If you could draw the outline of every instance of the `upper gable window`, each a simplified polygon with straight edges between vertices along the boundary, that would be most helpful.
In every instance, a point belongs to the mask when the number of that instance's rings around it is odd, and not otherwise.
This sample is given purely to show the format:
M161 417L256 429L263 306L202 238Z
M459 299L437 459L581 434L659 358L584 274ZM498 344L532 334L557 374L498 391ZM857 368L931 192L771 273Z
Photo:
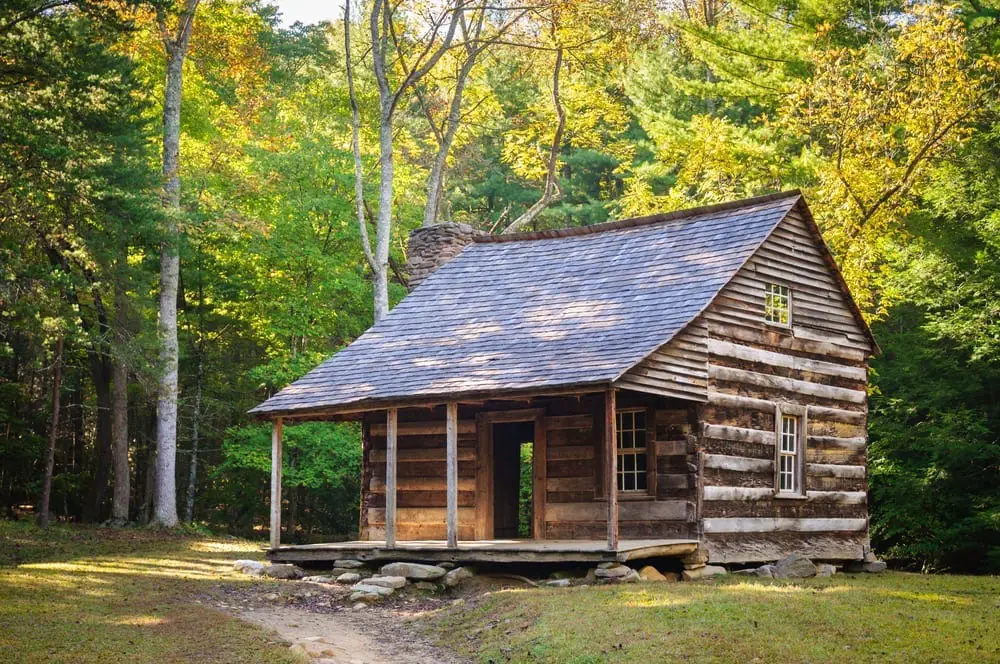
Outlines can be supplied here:
M773 283L766 283L765 288L765 320L769 323L786 326L791 325L790 289L784 285Z

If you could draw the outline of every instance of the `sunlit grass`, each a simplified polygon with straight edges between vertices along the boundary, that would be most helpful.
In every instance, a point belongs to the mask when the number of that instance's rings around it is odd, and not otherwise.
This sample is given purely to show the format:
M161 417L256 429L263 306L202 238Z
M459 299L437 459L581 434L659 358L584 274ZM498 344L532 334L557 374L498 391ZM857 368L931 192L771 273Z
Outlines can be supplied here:
M731 577L711 582L527 590L495 593L479 602L429 616L424 622L428 634L482 662L683 662L1000 662L1000 579L994 577L925 576L892 572L879 576L838 575L833 578L785 581Z
M300 661L283 646L273 642L265 633L196 601L221 583L267 583L232 572L234 558L260 556L260 545L240 540L183 537L155 531L57 527L42 532L28 525L0 521L0 662L129 662L159 664L174 662L246 662L275 663Z

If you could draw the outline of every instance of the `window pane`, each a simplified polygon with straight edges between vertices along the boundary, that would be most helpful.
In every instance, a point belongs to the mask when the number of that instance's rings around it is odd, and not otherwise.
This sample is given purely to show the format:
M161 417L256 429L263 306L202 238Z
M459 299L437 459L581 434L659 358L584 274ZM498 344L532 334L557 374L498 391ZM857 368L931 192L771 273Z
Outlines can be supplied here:
M638 454L635 456L636 462L636 467L637 471L645 472L647 470L646 465L646 454Z
M637 429L634 433L634 447L646 447L645 437L645 433L646 433L644 429Z
M638 490L647 490L647 478L645 473L639 473L636 477L636 486Z
M620 437L621 443L621 447L626 449L633 448L634 446L633 432L630 430L623 430Z
M638 411L633 414L634 416L634 427L637 429L645 429L646 425L646 415L644 411Z
M618 477L618 489L619 491L624 490L624 476L623 474L619 472Z
M624 454L621 458L623 464L622 466L623 470L627 473L635 470L635 456L630 454Z
M635 479L633 474L629 473L623 475L623 490L628 491L635 490Z

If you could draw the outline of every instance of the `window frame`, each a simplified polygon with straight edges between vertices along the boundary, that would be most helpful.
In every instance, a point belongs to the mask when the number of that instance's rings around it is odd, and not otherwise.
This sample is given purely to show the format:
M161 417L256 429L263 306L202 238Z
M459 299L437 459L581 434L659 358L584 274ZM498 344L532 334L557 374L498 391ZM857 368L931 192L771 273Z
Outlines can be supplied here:
M764 322L769 325L786 329L791 328L793 323L793 288L786 283L774 281L764 281L764 310L763 314ZM774 296L773 288L784 289L787 309L787 322L769 320L768 316L769 312L768 301L769 297Z
M807 451L808 429L808 407L791 404L777 404L775 411L775 442L774 465L774 494L776 498L789 499L805 499L807 495L806 485L805 462ZM789 455L782 450L785 418L795 418L796 425L795 440L795 455ZM781 489L781 457L793 457L793 490Z
M641 498L655 495L655 485L654 450L653 429L649 409L642 407L615 408L615 432L616 472L615 485L619 496L625 499L636 497ZM646 424L641 428L636 428L634 420L630 432L642 431L644 435L644 447L623 448L620 444L622 438L621 415L628 413L642 413ZM640 474L645 474L645 489L623 489L624 482L619 483L619 479L623 477L625 472L622 460L625 455L638 457L640 453L645 457L645 470L641 471L636 470L628 471L634 474L637 479Z

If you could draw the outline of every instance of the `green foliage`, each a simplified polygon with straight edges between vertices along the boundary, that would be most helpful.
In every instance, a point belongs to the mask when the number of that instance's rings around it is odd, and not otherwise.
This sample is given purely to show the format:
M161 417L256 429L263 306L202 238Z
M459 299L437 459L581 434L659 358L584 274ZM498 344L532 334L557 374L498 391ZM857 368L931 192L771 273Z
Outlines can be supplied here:
M518 536L528 538L532 537L533 520L533 443L521 443L519 451L519 488L518 511Z
M300 509L293 524L299 528L295 536L307 537L313 531L344 534L356 532L358 520L361 462L360 427L355 424L308 422L285 427L283 438L283 485L288 499L299 501ZM253 424L230 428L223 442L223 461L215 471L213 481L220 496L225 496L226 504L223 509L229 524L249 533L254 525L267 523L269 511L267 498L271 463L271 428L269 424ZM231 491L233 480L243 485L240 491ZM246 491L251 486L259 487L257 491Z
M876 394L872 396L869 459L872 493L872 536L875 549L926 571L950 570L985 573L1000 566L1000 496L996 490L1000 480L1000 405L995 396L1000 379L1000 366L970 360L968 352L947 341L938 340L927 328L925 314L912 304L893 310L890 323L876 328L885 353L874 364Z

